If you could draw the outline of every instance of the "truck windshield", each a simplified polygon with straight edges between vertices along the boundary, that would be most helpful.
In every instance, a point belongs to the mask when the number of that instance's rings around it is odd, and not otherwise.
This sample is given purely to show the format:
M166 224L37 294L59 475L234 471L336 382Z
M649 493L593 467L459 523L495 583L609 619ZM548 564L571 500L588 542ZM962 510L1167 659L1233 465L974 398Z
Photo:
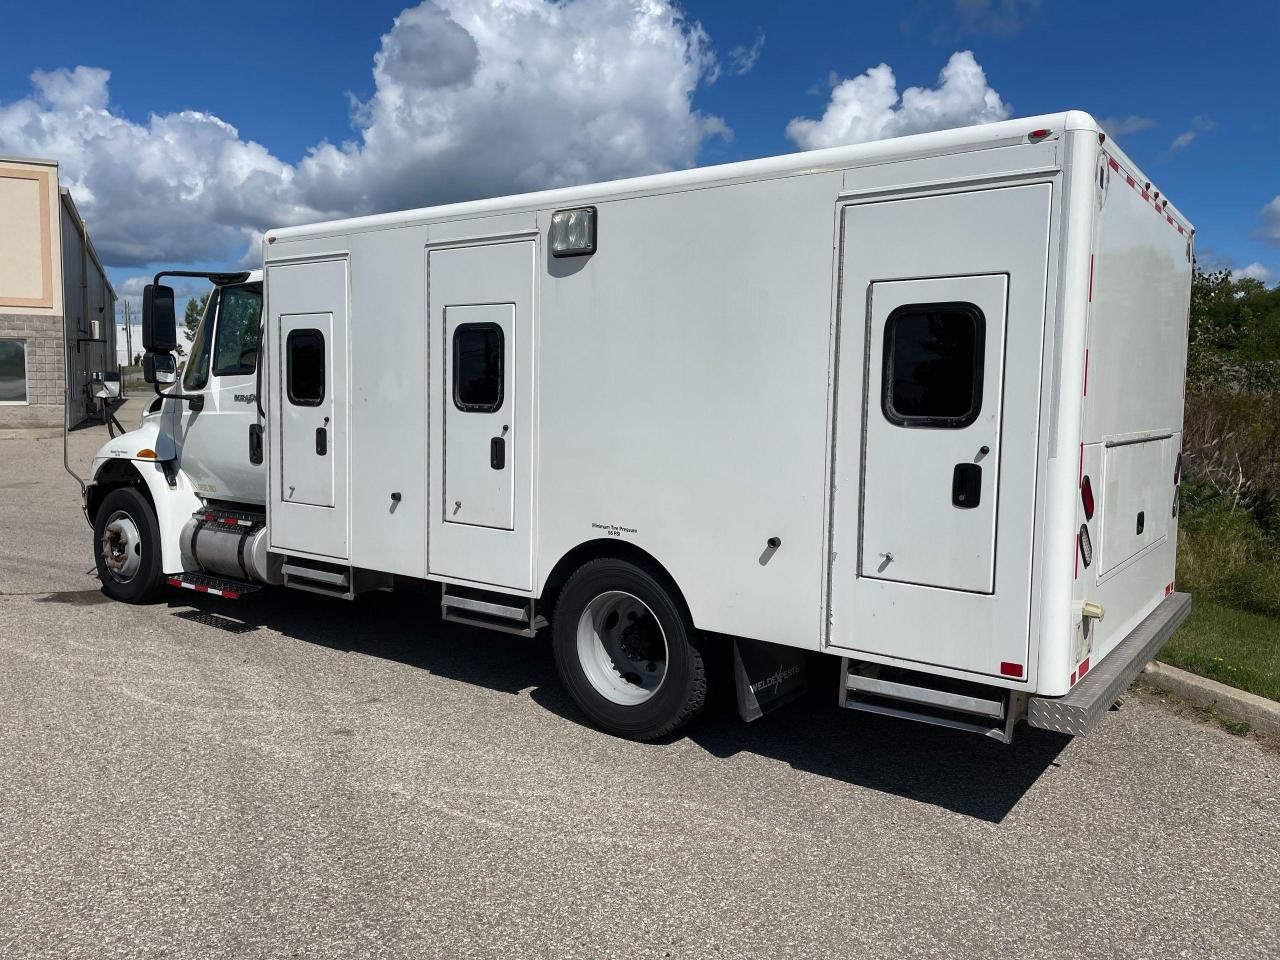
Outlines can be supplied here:
M200 390L207 384L211 370L214 376L251 374L255 372L259 346L262 296L261 283L217 288L212 292L192 343L191 354L183 379L185 390Z

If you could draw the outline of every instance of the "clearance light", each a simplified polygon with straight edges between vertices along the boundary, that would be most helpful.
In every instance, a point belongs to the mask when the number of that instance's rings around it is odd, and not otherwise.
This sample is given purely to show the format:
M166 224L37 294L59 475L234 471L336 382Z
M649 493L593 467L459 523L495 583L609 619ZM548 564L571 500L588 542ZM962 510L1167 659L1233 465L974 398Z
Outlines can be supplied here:
M147 459L154 460L157 456L155 451L150 448L142 448L137 452L136 457L139 459Z
M1093 518L1095 507L1094 497L1089 476L1085 475L1081 484L1081 496L1083 509L1086 520L1090 520Z
M1086 569L1091 565L1093 558L1093 548L1087 526L1083 524L1080 527L1078 536L1081 558Z
M1052 132L1050 129L1043 128L1032 131L1028 136L1028 141L1032 143L1038 142L1050 136Z
M1024 670L1022 664L1013 662L1001 662L1000 667L1000 675L1016 678L1022 678Z
M590 255L596 251L596 208L592 207L555 211L552 216L549 234L552 255L558 258Z

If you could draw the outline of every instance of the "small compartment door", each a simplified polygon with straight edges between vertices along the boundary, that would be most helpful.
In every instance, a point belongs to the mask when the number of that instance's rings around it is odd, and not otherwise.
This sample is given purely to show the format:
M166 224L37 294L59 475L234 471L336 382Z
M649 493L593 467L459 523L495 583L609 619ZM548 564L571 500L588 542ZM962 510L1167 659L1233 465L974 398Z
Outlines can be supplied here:
M1007 275L878 282L871 285L862 507L860 575L864 577L981 593L993 592Z

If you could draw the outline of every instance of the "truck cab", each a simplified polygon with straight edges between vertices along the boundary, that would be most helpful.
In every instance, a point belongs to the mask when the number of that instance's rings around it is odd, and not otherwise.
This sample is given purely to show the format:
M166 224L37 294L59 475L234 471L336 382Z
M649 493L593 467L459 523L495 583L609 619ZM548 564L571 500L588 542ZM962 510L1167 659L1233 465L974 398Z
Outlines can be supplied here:
M226 274L181 272L177 275L205 277L213 283L184 368L179 372L172 357L176 345L173 290L154 284L148 288L143 337L150 352L158 342L161 350L147 355L147 380L155 384L156 396L148 403L138 428L111 439L96 453L85 498L86 515L94 527L97 566L106 593L116 599L137 603L156 597L166 584L166 576L176 571L216 569L226 575L268 583L279 580L266 556L264 433L265 409L259 401L259 359L262 336L263 277L261 271ZM159 334L148 322L157 311L167 313L167 333Z

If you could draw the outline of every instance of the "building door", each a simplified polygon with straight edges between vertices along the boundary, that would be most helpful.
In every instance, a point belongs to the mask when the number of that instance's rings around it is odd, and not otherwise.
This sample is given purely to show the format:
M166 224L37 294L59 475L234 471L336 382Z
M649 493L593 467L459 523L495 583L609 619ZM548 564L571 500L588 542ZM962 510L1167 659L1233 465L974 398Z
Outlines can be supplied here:
M828 645L836 648L1003 678L1026 679L1045 317L1053 185L1041 183L907 199L860 202L843 207L832 491Z
M271 451L272 481L271 540L272 548L344 560L347 555L347 280L345 259L270 266L267 272L267 298L274 387L270 396L278 411L278 435Z
M427 256L431 367L431 472L433 515L429 541L430 573L510 589L532 589L532 490L534 291L536 240L514 241L430 250Z

